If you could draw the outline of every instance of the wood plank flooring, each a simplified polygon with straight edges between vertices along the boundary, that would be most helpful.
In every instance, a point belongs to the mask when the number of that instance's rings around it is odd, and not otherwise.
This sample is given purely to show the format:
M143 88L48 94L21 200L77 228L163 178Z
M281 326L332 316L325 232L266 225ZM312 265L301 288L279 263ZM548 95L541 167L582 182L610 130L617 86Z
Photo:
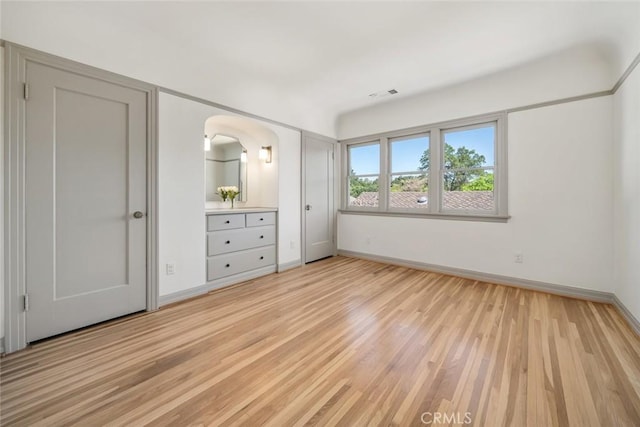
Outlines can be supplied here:
M338 256L280 274L271 275L150 313L123 319L49 340L1 360L0 424L40 426L67 425L99 426L265 425L270 426L333 425L355 426L370 425L583 426L640 426L640 340L611 306Z

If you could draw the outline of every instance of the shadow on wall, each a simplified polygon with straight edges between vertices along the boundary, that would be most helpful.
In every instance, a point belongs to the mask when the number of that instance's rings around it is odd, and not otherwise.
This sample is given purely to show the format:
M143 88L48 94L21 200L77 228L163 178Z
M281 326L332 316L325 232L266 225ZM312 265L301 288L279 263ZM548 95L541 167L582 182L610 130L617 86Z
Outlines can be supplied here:
M237 138L247 151L247 202L236 204L240 207L278 207L278 147L279 139L275 132L258 122L249 118L223 115L210 116L205 122L204 134L212 137L217 134L233 137ZM259 159L259 149L264 146L272 146L272 162L268 164ZM217 208L226 207L222 202L206 202L206 208Z

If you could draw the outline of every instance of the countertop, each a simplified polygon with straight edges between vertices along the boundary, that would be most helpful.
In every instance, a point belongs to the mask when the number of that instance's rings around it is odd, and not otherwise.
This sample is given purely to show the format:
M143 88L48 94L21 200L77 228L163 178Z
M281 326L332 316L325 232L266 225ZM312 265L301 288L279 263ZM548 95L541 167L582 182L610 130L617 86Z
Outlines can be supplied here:
M205 209L205 215L211 215L228 214L241 213L264 212L275 212L279 209L271 207L239 207L237 208L223 208Z

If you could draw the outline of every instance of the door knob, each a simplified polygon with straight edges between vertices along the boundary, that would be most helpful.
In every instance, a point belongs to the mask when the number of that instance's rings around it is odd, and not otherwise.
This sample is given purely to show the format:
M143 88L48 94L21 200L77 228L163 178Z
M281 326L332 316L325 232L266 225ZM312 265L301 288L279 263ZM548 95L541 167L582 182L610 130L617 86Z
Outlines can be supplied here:
M133 213L133 217L137 219L139 219L143 217L144 215L141 211L137 211Z
M311 210L311 205L309 204L307 204L305 208L308 212L309 211Z

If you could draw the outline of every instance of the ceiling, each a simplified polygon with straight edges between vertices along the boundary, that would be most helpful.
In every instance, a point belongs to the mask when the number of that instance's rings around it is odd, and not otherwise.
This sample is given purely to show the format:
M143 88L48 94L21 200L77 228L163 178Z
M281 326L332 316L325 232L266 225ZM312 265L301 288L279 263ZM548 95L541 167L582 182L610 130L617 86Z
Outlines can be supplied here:
M615 3L555 2L406 2L148 2L45 2L3 3L2 37L129 75L277 119L285 116L277 112L284 104L309 114L325 114L331 117L376 103L471 80L572 49L592 48L611 64L611 85L615 82L640 50L640 2ZM400 93L382 99L369 98L370 93L395 89ZM61 42L68 46L64 52L60 51Z

